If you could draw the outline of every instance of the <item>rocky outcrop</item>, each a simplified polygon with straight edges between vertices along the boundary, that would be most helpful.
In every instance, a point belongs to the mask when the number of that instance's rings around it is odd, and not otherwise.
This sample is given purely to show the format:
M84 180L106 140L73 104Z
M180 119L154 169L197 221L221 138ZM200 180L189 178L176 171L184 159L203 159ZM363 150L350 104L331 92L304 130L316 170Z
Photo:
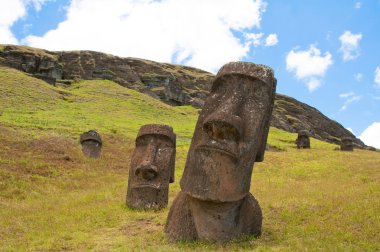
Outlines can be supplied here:
M172 105L191 105L198 108L202 107L215 75L205 71L191 67L169 64L134 58L124 58L102 53L90 51L80 51L54 52L22 46L8 45L0 45L0 64L15 68L54 84L56 80L68 84L81 79L106 79L111 80L123 86L137 90ZM271 121L271 125L289 132L296 132L307 129L312 137L339 145L341 137L352 137L355 147L371 149L341 125L325 116L315 108L284 95L276 94L275 107Z
M22 46L6 45L1 47L0 52L0 62L4 65L18 69L48 81L50 83L54 84L56 79L70 84L70 80L91 79L106 79L111 80L121 85L146 93L167 103L174 105L178 105L191 104L197 107L203 106L203 100L207 94L208 86L214 75L205 71L189 67L155 62L147 60L132 58L124 58L102 53L90 51L53 52Z
M337 122L328 118L315 108L308 105L286 95L276 94L275 107L272 116L271 125L289 132L298 132L302 130L307 130L312 137L332 143L339 144L342 137L350 137L354 139L355 147L363 148L365 147L364 143L359 139L355 138L353 134Z

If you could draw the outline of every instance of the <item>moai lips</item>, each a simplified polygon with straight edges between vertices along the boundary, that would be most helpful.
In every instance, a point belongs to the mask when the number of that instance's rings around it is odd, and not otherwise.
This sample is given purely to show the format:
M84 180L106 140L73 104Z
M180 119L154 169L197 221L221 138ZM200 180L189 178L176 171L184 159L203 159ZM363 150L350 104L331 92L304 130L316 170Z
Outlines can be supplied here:
M98 132L94 130L90 130L90 131L84 133L80 135L80 142L82 146L82 151L85 156L92 158L99 158L101 153L102 145L102 140Z
M273 108L276 82L271 68L265 66L244 62L231 62L222 67L219 71L213 83L211 91L199 116L189 151L183 176L180 182L182 190L174 202L169 214L165 230L170 241L202 239L211 241L224 242L245 234L259 235L261 231L261 210L259 204L249 192L253 165L255 161L263 161L269 127L269 122Z
M298 149L309 149L310 147L310 141L309 132L306 130L302 130L298 132L298 136L296 140L296 144Z
M174 182L174 178L176 137L171 127L166 125L152 124L141 126L136 141L136 146L132 158L129 173L127 200L126 202L129 207L141 209L159 209L167 206L168 198L169 183Z
M350 137L343 137L341 140L341 144L340 149L343 151L353 151L353 139Z

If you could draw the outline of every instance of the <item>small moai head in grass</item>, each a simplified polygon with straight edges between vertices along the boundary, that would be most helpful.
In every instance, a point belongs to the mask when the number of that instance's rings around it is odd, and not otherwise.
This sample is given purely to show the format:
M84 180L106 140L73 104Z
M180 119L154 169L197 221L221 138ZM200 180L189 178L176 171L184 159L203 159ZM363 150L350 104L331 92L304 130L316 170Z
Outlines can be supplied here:
M298 149L309 149L310 147L310 133L306 130L301 130L298 132L298 136L296 140L296 144Z
M137 136L136 141L135 149L133 153L129 172L128 189L126 202L129 207L141 209L159 209L167 206L168 202L168 197L169 183L174 182L174 176L176 148L176 136L173 131L172 127L166 125L154 124L149 124L141 127Z
M89 131L84 133L80 135L80 142L82 147L82 151L85 156L92 158L99 158L101 153L102 145L102 140L100 134L95 130L91 130Z
M342 137L341 142L340 150L345 151L353 151L353 139L350 137Z
M188 154L184 174L181 180L181 189L191 196L197 199L224 202L240 200L249 192L253 162L263 162L274 99L276 82L271 68L261 65L245 62L232 62L223 66L219 71L213 83L211 91L199 116Z

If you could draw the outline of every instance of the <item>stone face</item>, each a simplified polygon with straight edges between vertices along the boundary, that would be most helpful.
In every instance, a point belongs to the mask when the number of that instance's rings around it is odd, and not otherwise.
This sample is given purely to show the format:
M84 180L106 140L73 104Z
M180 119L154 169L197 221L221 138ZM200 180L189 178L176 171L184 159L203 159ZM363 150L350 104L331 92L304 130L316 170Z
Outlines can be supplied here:
M100 137L99 133L94 130L91 130L80 135L80 142L82 146L82 151L85 156L92 158L99 158L101 153L102 143L101 137Z
M180 183L182 191L174 202L169 214L165 230L170 241L186 240L188 241L197 239L220 242L225 242L242 235L250 234L258 236L261 232L261 210L259 204L249 192L253 165L255 161L263 161L269 127L269 122L273 108L276 82L272 69L265 66L246 62L231 62L222 67L219 71L213 83L211 91L199 116L189 151L183 176Z
M341 144L340 149L343 151L353 151L353 141L351 137L343 137L341 140Z
M155 124L149 124L141 127L136 140L136 146L132 158L129 174L127 198L126 202L129 207L141 209L159 209L167 206L168 198L169 183L174 182L176 136L170 126Z
M298 136L296 140L296 144L298 149L309 149L310 147L310 141L309 132L306 130L302 130L298 132Z

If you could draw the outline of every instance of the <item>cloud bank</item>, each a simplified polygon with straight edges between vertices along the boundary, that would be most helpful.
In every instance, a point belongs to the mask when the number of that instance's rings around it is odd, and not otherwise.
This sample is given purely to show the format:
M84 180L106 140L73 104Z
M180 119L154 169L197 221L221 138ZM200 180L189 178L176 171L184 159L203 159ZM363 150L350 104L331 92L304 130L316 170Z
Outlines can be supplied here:
M332 56L328 51L322 55L321 51L314 45L310 45L309 49L304 51L302 50L292 50L287 54L286 59L286 67L287 71L294 73L297 79L305 81L309 91L313 91L320 87L322 83L322 78L325 74L328 69L333 63Z
M248 54L251 44L247 41L239 39L233 32L239 32L244 34L247 30L260 27L261 15L265 10L266 4L261 0L238 0L234 1L224 0L164 0L160 1L146 0L72 0L67 12L67 20L61 22L55 30L51 30L42 36L28 36L22 42L30 46L43 48L51 50L94 50L123 56L145 58L158 61L189 65L214 72L222 65L229 61L240 60ZM271 36L267 42L275 45L277 37Z
M359 138L367 145L372 146L376 148L380 149L380 122L374 122L367 128L363 131Z

